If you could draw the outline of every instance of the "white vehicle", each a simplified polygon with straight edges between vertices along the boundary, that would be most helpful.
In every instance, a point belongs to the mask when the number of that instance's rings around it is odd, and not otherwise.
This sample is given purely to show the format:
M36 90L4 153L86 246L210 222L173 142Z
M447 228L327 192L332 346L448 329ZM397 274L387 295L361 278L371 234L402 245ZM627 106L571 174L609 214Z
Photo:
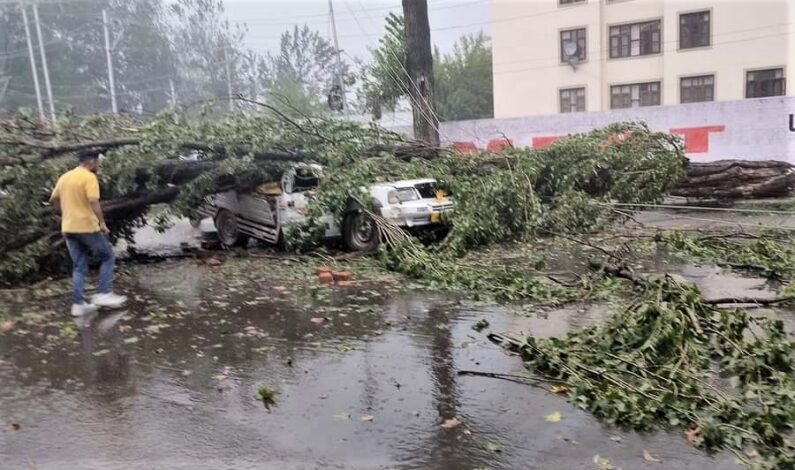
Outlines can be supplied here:
M211 196L199 213L213 219L220 242L226 246L244 246L250 237L273 244L279 244L287 227L305 220L309 203L318 186L322 168L318 165L298 165L284 173L280 181L263 184L251 192L229 191ZM374 184L368 188L372 197L370 210L400 227L413 230L431 229L439 226L442 214L453 209L453 200L442 190L437 188L436 180L428 178ZM341 228L333 214L326 214L319 219L324 226L324 235L326 239L342 238L345 247L352 251L371 251L376 249L380 241L375 224L356 202L351 200L343 211Z

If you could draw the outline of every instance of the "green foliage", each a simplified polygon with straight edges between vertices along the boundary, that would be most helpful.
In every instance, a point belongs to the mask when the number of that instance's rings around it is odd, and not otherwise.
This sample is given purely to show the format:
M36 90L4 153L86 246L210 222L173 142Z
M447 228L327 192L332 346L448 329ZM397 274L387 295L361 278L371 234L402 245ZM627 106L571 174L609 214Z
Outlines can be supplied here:
M453 53L444 56L436 49L433 59L434 81L434 99L437 113L441 121L467 119L488 118L493 116L492 56L489 37L481 32L462 36L455 44ZM385 32L377 47L371 50L372 62L361 71L362 85L359 95L366 111L373 115L375 119L380 119L383 109L394 111L402 99L408 97L411 85L407 71L405 29L402 16L391 13L386 18Z
M461 36L455 45L453 53L448 55L441 54L438 49L434 51L434 98L440 121L447 121L488 118L493 117L493 89L492 56L490 38L481 31L476 34Z
M761 272L770 278L791 279L795 274L795 238L791 233L770 231L757 235L738 233L711 235L690 234L675 232L659 232L654 239L658 245L670 250L721 264L726 264L733 267Z
M781 320L751 317L745 310L715 311L708 306L695 288L681 284L669 277L650 282L643 297L626 309L615 313L606 323L576 331L563 338L537 339L532 337L510 345L521 353L529 369L555 379L565 381L570 400L577 406L610 423L640 430L649 430L667 426L688 428L691 442L709 451L729 448L739 453L750 447L758 449L762 458L754 463L757 468L793 468L795 457L785 441L795 422L795 380L792 356L795 345L788 339ZM733 391L722 391L709 376L716 369L730 380Z
M362 73L362 87L359 98L364 102L364 108L377 119L381 119L382 109L394 110L400 98L408 95L406 68L407 61L406 54L405 29L402 17L390 12L385 19L385 34L379 41L378 47L371 50L372 58L370 65L366 66Z
M289 114L298 115L316 115L324 110L328 92L333 86L338 84L338 68L336 64L336 53L331 43L317 31L311 30L305 24L302 28L296 25L292 31L284 31L281 36L279 51L277 55L267 54L264 59L262 72L268 92L269 101L283 104L282 108ZM341 73L346 87L353 86L356 78L346 60L341 60L342 69Z

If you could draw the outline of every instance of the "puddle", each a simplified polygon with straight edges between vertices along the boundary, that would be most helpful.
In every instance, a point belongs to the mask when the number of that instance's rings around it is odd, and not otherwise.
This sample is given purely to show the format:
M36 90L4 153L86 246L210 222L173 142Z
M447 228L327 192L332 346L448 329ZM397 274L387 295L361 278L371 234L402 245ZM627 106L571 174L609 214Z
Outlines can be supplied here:
M596 453L623 469L658 468L643 459L644 448L663 460L665 468L690 469L737 468L732 457L709 458L687 444L680 435L626 433L604 427L598 421L545 390L500 380L456 374L461 369L515 374L523 371L520 361L486 340L487 331L553 336L602 319L608 307L573 307L547 312L545 317L515 315L500 307L466 304L442 295L402 291L391 285L337 287L307 292L274 283L248 264L237 270L219 271L183 261L135 268L136 280L123 288L136 296L127 311L100 315L72 341L47 339L48 330L0 336L0 425L20 424L19 430L0 433L0 451L6 468L71 469L187 468L372 469L592 469ZM277 389L276 405L268 411L256 397L261 383ZM482 318L491 326L479 334L470 327ZM439 425L453 416L463 424L450 430ZM562 421L550 424L543 418L553 412L561 412Z

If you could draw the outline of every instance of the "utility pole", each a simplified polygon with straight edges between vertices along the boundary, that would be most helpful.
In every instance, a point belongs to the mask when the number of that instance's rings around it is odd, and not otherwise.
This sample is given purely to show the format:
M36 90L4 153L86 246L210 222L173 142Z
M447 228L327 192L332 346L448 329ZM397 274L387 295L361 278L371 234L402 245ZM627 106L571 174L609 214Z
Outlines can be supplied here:
M228 54L228 47L225 41L224 48L224 58L226 74L227 81L228 99L228 104L230 112L234 111L234 108L232 98L232 87L230 66Z
M434 107L434 90L433 67L428 16L427 0L402 0L405 27L407 54L407 74L410 82L408 86L412 102L414 137L431 145L438 146L440 142L438 130L439 126L438 119Z
M342 99L343 109L347 112L348 108L343 73L341 58L341 52L339 47L338 38L332 0L329 0L329 11L332 29L334 45L336 54L337 78Z
M44 76L47 95L49 104L49 108L51 119L53 126L56 122L56 117L51 85L50 80L47 63L44 43L42 37L38 12L36 3L33 3L33 9L35 25L36 28L42 62L42 68Z
M174 109L176 108L176 101L177 103L175 85L173 79L169 79L170 91L170 96L171 108Z
M115 84L110 40L109 29L109 23L107 13L103 8L102 14L105 45L107 64L108 72L109 94L110 92L112 113L117 114L118 112L118 108L116 99Z
M46 120L45 116L38 76L32 40L25 6L21 4L20 5L22 12L25 32L26 36L32 75L39 113L39 117L42 121Z

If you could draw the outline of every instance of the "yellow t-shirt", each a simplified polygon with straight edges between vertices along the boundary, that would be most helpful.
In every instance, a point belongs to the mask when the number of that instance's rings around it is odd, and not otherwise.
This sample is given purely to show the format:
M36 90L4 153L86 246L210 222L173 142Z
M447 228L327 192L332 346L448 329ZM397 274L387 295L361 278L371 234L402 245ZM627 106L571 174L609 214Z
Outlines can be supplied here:
M82 166L78 166L60 177L52 193L51 200L59 198L62 216L62 233L95 233L101 231L98 219L91 208L90 202L99 201L100 195L98 179L94 173Z

